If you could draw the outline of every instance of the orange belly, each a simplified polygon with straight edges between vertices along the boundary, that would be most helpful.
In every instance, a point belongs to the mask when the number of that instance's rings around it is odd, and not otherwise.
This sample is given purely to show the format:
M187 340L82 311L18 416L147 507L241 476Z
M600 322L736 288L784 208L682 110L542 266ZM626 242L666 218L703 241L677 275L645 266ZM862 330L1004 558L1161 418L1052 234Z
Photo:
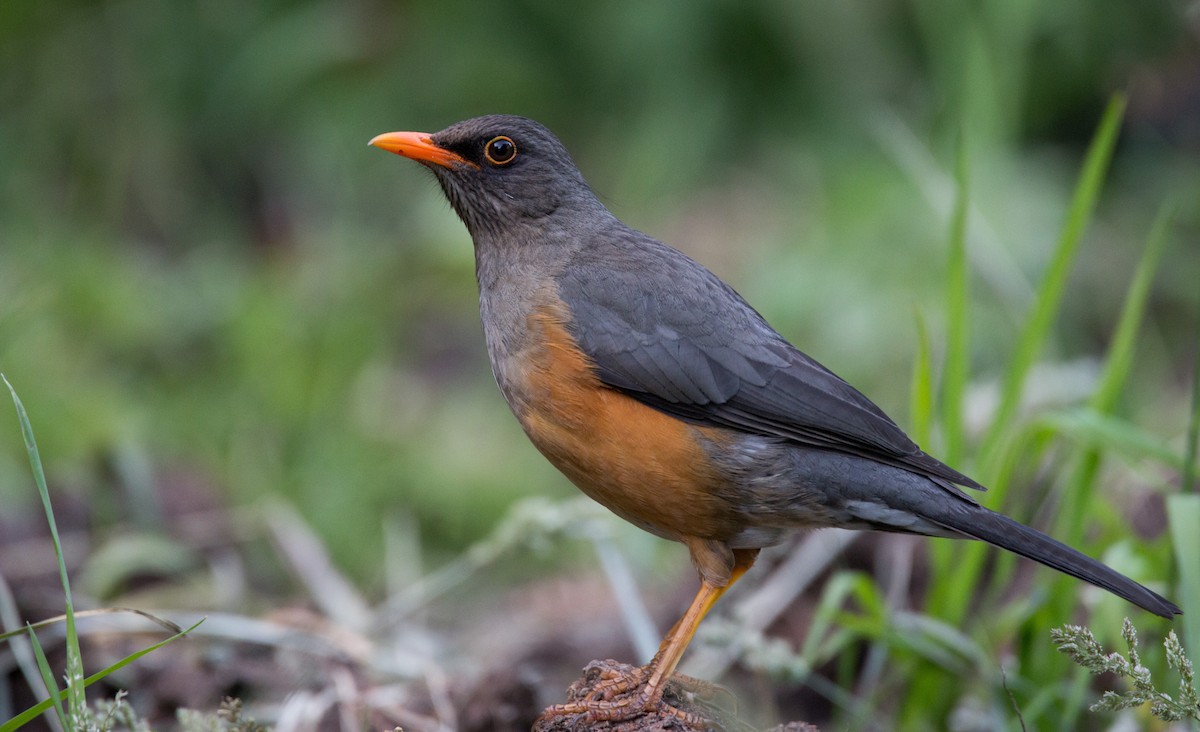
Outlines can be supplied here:
M553 309L539 308L528 324L541 335L539 346L525 359L520 388L523 405L516 413L533 444L582 491L623 518L666 539L683 540L688 537L724 540L741 529L736 516L715 492L721 484L700 442L711 430L684 423L603 385Z

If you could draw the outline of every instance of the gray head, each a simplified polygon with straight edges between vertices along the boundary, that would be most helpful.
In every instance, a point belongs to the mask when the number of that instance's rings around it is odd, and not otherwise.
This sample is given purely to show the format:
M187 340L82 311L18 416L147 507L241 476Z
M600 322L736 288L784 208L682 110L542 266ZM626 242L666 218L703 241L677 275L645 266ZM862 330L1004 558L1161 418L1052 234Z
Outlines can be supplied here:
M498 234L517 226L565 212L605 211L579 172L566 149L550 131L533 120L513 115L488 115L457 123L437 133L395 132L376 136L370 144L417 161L433 171L451 204L477 241L480 235Z

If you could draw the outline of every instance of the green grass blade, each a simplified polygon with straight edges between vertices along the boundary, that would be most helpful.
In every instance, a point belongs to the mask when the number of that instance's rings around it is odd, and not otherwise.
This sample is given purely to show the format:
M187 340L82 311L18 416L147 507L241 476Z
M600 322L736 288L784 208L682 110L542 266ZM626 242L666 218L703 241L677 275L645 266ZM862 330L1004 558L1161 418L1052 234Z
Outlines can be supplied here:
M1198 299L1196 321L1197 326L1196 341L1194 345L1192 391L1191 412L1187 431L1181 479L1181 489L1185 492L1196 493L1200 492L1200 487L1197 483L1197 452L1200 440L1200 299ZM1194 647L1189 649L1194 653L1197 649Z
M146 655L172 642L189 634L203 623L204 617L191 626L153 645L129 655L99 672L83 680L82 686L87 687ZM0 732L10 732L17 729L32 720L55 704L60 704L67 692L58 692L50 698L43 701L0 725Z
M1101 418L1111 418L1132 366L1137 336L1157 269L1168 238L1166 234L1173 218L1173 208L1165 206L1156 220L1126 296L1097 388L1089 402L1089 411ZM1082 452L1071 473L1062 496L1055 535L1069 545L1077 545L1081 542L1088 505L1093 501L1103 452L1096 447L1089 447ZM1073 594L1065 590L1054 594L1062 601L1051 605L1051 611L1064 612ZM1057 578L1056 584L1065 587L1066 578Z
M1161 208L1151 229L1145 249L1136 269L1125 300L1098 386L1090 401L1092 407L1102 413L1109 413L1116 405L1118 396L1124 389L1136 350L1136 341L1146 309L1154 279L1163 253L1169 240L1168 234L1174 222L1178 206L1168 203Z
M68 708L71 716L64 719L67 727L71 729L70 720L81 719L86 710L86 700L83 687L83 668L76 627L72 597L67 570L43 468L31 424L25 409L15 390L4 375L0 373L0 378L9 390L17 412L31 466L49 526L65 598Z
M1118 95L1109 104L1087 153L1066 219L1048 269L1038 290L1032 310L1021 333L1002 386L1000 402L979 452L983 467L978 476L991 488L985 499L992 506L1003 506L1008 483L1002 476L1008 473L1006 462L1012 458L1011 449L1023 431L1016 418L1026 377L1037 360L1059 308L1071 266L1098 196L1115 145L1125 101ZM969 546L956 553L953 567L941 573L934 583L930 596L938 605L937 615L950 622L960 621L964 616L971 596L977 592L985 555L982 547Z
M1155 222L1127 293L1096 390L1089 401L1088 412L1098 417L1111 419L1133 363L1136 342L1155 275L1164 250L1174 209L1168 206L1163 208ZM1053 535L1070 546L1081 546L1085 519L1092 513L1087 509L1094 501L1105 451L1097 447L1087 447L1076 456L1066 477ZM1047 644L1040 644L1034 648L1031 661L1039 668L1060 669L1062 674L1074 676L1074 683L1069 687L1071 695L1058 723L1067 729L1074 724L1086 686L1084 675L1077 669L1068 671L1069 663ZM1068 617L1076 600L1076 580L1057 574L1051 581L1050 600L1034 617L1039 626L1050 627Z
M956 153L955 175L957 184L957 195L950 223L947 265L946 308L947 330L940 416L944 437L942 459L960 469L966 438L963 422L963 403L970 372L970 326L971 316L969 296L970 271L966 248L967 216L969 205L968 170L965 142L960 137ZM931 548L931 555L941 574L957 571L959 584L943 586L941 593L935 592L943 609L938 611L938 616L956 619L963 615L972 595L970 588L975 586L984 557L982 548L967 547L968 556L974 551L973 559L962 563L964 547L947 542L937 542Z
M1151 230L1145 250L1139 262L1124 302L1097 388L1089 402L1090 409L1098 415L1110 416L1117 405L1118 398L1124 389L1136 351L1136 340L1144 315L1155 275L1168 239L1167 234L1174 219L1175 207L1168 204L1162 208ZM1078 542L1082 534L1087 505L1093 498L1096 473L1101 453L1095 449L1089 449L1062 499L1059 539L1069 544Z
M35 656L37 664L45 689L49 696L45 703L52 703L59 720L65 730L73 729L62 704L62 695L58 688L56 679L41 645L33 629L27 627L26 631L31 643Z
M1020 403L1025 381L1040 354L1060 305L1070 270L1086 227L1090 220L1115 147L1126 102L1124 95L1115 95L1108 105L1088 150L1063 228L1060 233L1051 261L1036 297L1032 311L1021 333L1001 389L1001 398L981 451L985 459L989 459L993 449L1011 428Z
M969 203L969 176L966 146L961 134L957 148L955 173L957 185L957 195L951 219L946 291L947 339L943 380L941 418L944 434L944 451L942 458L952 466L958 466L962 459L966 437L963 424L963 402L970 371L970 310L969 287L970 275L966 244Z
M1181 494L1169 496L1167 501L1169 528L1178 569L1178 602L1185 611L1182 618L1185 649L1194 657L1200 650L1200 561L1200 533L1196 529L1200 524L1200 487L1196 483L1198 437L1200 433L1200 332L1198 332L1193 367L1192 401L1181 473ZM1197 322L1200 328L1200 309Z
M960 468L966 436L963 421L963 402L970 371L970 330L971 314L969 298L970 273L966 247L969 200L969 177L965 139L960 135L956 151L955 170L957 194L951 218L948 240L947 279L945 298L947 330L940 416L944 439L944 450L940 457L950 464ZM983 554L981 549L967 549L977 553L973 562L961 563L963 547L947 542L937 542L931 548L932 557L942 573L951 571L951 567L960 567L960 584L944 587L951 597L938 593L939 602L949 614L938 613L939 617L959 618L966 611L978 573L975 568L982 567Z
M991 490L983 497L990 506L1003 506L1016 460L1015 449L1034 450L1042 441L1017 419L1026 379L1041 353L1060 308L1066 284L1086 228L1092 216L1115 147L1125 105L1125 97L1117 95L1110 101L1089 147L1064 222L1031 309L1025 321L1003 379L999 404L977 453L979 469L973 472ZM933 549L939 571L932 582L925 604L926 612L953 625L961 623L975 597L994 595L994 591L982 585L987 547L972 544ZM953 338L963 338L949 347L960 350L948 353L947 390L965 388L969 329L966 264L958 261L957 243L952 240L952 271L947 296L947 321ZM929 716L915 707L936 696L949 680L947 673L929 670L916 676L909 690L920 700L906 707L903 719L910 721ZM943 418L953 409L961 415L961 402L956 408L951 404L960 394L947 393L943 408ZM991 588L999 587L1007 572L993 573ZM960 162L961 188L966 182L965 163ZM939 719L949 708L943 704L935 714ZM962 443L948 443L960 450ZM949 368L959 369L950 375Z
M858 572L846 571L836 573L826 582L799 654L803 658L811 662L814 667L829 657L820 650L833 634L833 625L848 597L852 595L856 583L860 582L863 576Z
M1167 512L1170 534L1179 574L1178 596L1174 598L1185 612L1181 618L1185 648L1191 656L1195 657L1200 646L1200 560L1200 530L1200 494L1189 493L1172 495L1167 497Z
M1179 454L1163 443L1162 438L1149 432L1141 427L1117 416L1099 413L1088 407L1043 415L1029 426L1036 433L1067 439L1075 443L1082 449L1095 450L1122 455L1131 462L1147 460L1156 462L1173 471L1181 470L1183 463Z
M934 409L934 382L930 339L924 319L919 311L914 313L918 342L918 347L910 390L911 436L918 444L927 445L931 437L931 428Z

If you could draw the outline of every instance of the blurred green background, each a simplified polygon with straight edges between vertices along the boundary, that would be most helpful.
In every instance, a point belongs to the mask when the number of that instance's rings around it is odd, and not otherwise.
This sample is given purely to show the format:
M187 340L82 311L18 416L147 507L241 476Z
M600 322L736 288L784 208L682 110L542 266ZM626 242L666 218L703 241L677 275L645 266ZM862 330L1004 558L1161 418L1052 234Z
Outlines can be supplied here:
M561 137L600 196L622 219L687 251L734 284L783 334L877 400L906 427L919 315L940 353L955 149L961 138L970 165L973 382L982 396L1009 354L1061 225L1084 151L1111 93L1125 90L1130 101L1117 153L1070 282L1046 361L1072 363L1102 356L1151 224L1164 200L1180 202L1120 414L1172 446L1182 445L1200 287L1200 43L1194 3L1065 0L776 2L340 2L0 2L0 366L29 409L54 491L85 503L97 527L148 520L180 480L210 484L233 506L285 495L318 530L339 565L373 593L382 588L382 517L411 517L432 557L448 556L485 534L513 501L525 495L571 496L574 490L528 446L491 381L478 323L471 243L428 173L365 145L375 133L400 129L435 131L465 117L504 111L537 118ZM0 418L0 513L16 514L36 501L15 418ZM987 399L968 400L968 425L983 422Z

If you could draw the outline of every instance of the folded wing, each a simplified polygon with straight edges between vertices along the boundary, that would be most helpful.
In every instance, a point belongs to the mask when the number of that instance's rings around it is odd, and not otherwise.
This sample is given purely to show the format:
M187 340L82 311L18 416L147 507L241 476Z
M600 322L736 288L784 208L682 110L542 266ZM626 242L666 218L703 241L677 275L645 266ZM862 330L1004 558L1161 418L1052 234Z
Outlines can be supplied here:
M982 489L979 484L923 452L882 410L849 384L784 340L744 299L705 268L675 250L631 230L624 239L614 241L607 257L603 247L589 248L587 266L570 267L559 281L560 294L572 315L568 328L604 383L652 407L689 421L791 440L801 444L855 454L926 475L959 496L967 497L953 485ZM624 270L614 269L611 262L621 262Z

